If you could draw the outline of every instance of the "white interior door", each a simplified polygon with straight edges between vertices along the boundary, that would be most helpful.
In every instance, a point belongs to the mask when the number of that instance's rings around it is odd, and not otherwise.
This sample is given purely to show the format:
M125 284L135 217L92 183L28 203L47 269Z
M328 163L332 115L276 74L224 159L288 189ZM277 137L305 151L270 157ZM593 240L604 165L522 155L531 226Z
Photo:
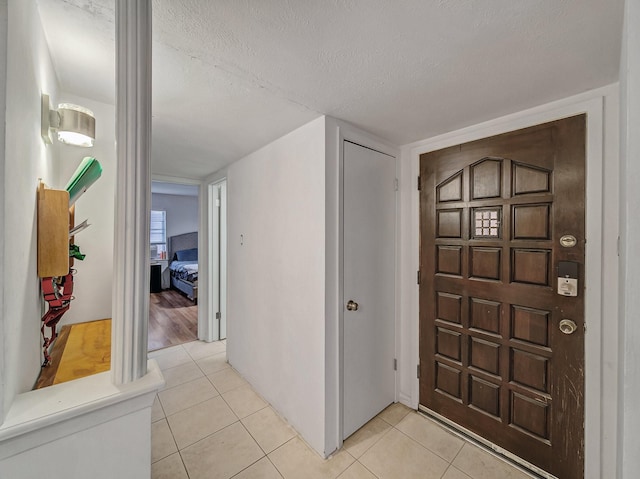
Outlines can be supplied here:
M395 237L396 225L395 158L379 152L345 141L344 146L344 166L343 219L344 249L343 380L343 439L349 436L395 400L394 348L395 284Z
M219 240L219 310L220 314L219 329L219 340L226 339L227 335L227 243L227 185L226 180L220 183L220 190L219 229L220 233Z
M209 222L209 290L208 294L209 302L209 312L208 316L210 323L209 330L211 334L210 341L226 339L226 255L227 249L226 226L226 180L209 185L209 209L210 213Z

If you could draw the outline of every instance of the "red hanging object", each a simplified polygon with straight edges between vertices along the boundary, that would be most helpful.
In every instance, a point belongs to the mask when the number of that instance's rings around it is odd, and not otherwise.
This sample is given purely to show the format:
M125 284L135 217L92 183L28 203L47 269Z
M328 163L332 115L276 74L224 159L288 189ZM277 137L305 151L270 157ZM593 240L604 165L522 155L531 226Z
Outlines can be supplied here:
M57 277L46 277L41 280L41 285L45 301L48 303L48 310L42 318L42 324L41 331L43 339L43 348L44 360L42 367L49 365L51 361L49 353L49 347L57 337L56 326L64 314L70 307L70 303L73 298L73 276L74 270L70 269L68 275ZM51 332L50 336L46 338L45 331L45 327L49 327Z

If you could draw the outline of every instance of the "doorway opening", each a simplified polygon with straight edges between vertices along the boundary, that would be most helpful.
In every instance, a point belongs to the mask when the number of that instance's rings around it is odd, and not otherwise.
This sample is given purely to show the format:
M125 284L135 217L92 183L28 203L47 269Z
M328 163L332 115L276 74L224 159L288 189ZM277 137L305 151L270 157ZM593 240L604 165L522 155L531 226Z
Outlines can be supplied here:
M193 341L198 338L198 261L199 203L199 184L182 184L159 181L152 181L152 192L150 234L150 289L148 343L148 350L152 351Z

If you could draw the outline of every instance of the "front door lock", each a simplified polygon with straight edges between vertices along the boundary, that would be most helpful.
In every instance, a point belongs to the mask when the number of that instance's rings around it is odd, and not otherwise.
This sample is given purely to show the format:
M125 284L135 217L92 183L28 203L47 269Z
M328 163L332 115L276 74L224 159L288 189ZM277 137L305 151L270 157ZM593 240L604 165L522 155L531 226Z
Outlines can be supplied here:
M352 300L349 300L346 305L346 309L349 311L357 311L359 306L358 303Z
M560 261L558 264L558 286L557 293L560 295L573 297L578 296L578 262Z
M559 328L561 332L568 335L572 334L577 330L577 326L575 322L569 319L562 319L559 324Z

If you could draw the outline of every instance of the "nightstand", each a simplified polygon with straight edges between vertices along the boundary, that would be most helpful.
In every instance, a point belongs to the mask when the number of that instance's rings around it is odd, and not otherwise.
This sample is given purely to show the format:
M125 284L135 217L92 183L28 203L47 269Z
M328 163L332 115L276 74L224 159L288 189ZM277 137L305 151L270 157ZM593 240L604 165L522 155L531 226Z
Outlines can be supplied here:
M160 283L161 289L169 289L170 285L169 268L168 269L169 261L165 259L151 259L151 273L152 277L154 273L154 266L159 267Z

